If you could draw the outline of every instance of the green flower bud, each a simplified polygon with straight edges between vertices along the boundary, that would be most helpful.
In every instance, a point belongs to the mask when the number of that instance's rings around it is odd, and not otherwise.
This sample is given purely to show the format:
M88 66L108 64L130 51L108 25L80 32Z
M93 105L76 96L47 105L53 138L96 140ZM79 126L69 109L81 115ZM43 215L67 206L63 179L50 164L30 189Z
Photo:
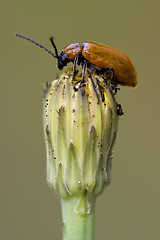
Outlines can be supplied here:
M87 202L85 211L89 211L89 197L92 195L96 196L100 194L110 181L111 160L114 142L116 137L118 117L117 114L117 104L115 100L109 84L102 78L94 74L87 75L83 84L82 81L82 77L77 75L74 81L73 78L73 70L68 70L67 72L61 75L58 79L54 81L46 88L44 102L44 131L47 154L47 181L60 195L64 200L73 196L77 198L77 211L80 212L80 206L83 201Z

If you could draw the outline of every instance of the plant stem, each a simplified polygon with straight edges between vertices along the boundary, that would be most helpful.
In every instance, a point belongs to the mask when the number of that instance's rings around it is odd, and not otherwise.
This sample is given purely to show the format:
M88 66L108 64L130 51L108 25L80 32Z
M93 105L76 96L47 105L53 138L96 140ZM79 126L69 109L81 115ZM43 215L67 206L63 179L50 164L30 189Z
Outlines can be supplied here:
M62 209L63 229L63 240L93 240L94 238L94 225L95 205L95 196L94 196L89 199L89 210L87 214L86 207L86 202L83 197L80 199L74 197L68 198L70 199L65 199L61 198ZM76 209L77 203L81 199L79 206L81 207Z

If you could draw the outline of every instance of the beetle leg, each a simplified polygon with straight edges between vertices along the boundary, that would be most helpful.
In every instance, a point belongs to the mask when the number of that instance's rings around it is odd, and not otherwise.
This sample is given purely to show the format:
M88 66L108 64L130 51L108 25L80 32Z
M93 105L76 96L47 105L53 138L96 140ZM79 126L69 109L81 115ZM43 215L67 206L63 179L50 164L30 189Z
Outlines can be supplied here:
M117 86L117 84L115 82L114 76L115 78L114 73L114 69L112 67L108 67L110 68L107 68L103 74L103 76L106 82L110 81L111 83L111 89L114 95L116 94L118 90L120 90Z
M89 73L89 77L91 80L93 88L97 97L97 103L98 105L100 100L99 97L98 93L96 87L96 86L93 80L92 75L93 74Z
M116 95L117 91L121 89L119 88L118 88L116 83L112 82L114 83L111 83L111 88L114 95Z
M76 77L77 73L76 67L79 59L79 55L78 53L74 60L73 65L73 74L72 81L76 80L75 79L75 75Z
M85 77L87 66L87 62L88 61L84 60L82 68L82 80L81 84L83 84L85 81Z
M105 80L108 81L108 80L113 81L114 77L114 69L111 67L110 67L106 69L103 75Z

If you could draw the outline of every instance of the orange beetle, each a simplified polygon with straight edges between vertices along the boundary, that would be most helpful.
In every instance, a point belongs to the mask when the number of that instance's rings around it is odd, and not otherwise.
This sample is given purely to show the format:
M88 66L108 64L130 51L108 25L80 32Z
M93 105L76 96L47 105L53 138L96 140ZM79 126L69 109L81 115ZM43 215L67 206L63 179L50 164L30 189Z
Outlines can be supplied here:
M137 83L136 71L134 65L128 56L124 53L111 47L100 44L95 42L87 41L82 43L78 42L77 43L73 43L65 47L59 55L55 44L52 36L50 39L55 51L55 55L50 51L41 45L29 38L20 34L15 35L26 39L30 41L38 46L42 48L58 60L58 67L61 71L69 62L74 62L74 69L76 69L76 64L82 64L82 67L87 68L105 78L107 78L108 73L112 72L113 77L110 79L113 84L119 84L125 86L136 87Z
M108 71L112 68L114 71L114 77L113 79L116 84L120 84L126 86L135 87L137 84L136 70L132 62L128 56L122 52L113 48L98 43L92 42L85 42L81 43L77 43L71 44L65 47L59 56L57 56L58 60L58 66L61 70L68 62L68 61L72 61L73 62L77 57L78 59L77 60L78 64L82 63L82 66L86 60L86 62L87 68L91 69L97 73L105 77Z

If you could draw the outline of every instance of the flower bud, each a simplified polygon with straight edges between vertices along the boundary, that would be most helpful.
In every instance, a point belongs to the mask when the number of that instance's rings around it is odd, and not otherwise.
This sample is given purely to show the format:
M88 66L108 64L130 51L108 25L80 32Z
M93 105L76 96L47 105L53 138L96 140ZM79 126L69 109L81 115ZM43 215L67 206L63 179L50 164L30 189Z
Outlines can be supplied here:
M77 76L73 79L73 70L69 70L63 74L56 80L51 83L51 85L46 88L44 102L44 132L47 154L47 180L51 187L52 187L59 193L62 198L68 198L72 196L79 198L79 205L82 200L82 196L86 196L86 200L91 195L99 195L110 181L111 160L114 142L116 137L118 117L117 114L117 105L109 83L99 76L94 74L87 74L83 83L81 75Z

